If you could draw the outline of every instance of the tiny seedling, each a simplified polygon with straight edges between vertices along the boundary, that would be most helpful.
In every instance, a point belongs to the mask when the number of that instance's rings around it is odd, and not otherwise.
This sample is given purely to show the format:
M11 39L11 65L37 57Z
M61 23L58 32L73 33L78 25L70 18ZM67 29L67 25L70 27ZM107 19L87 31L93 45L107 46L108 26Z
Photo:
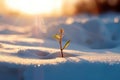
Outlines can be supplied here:
M64 34L64 29L62 28L58 30L60 31L58 33L54 35L54 38L58 41L60 49L61 57L65 57L64 56L63 50L69 46L70 42L70 40L66 41L66 42L63 47L62 42Z

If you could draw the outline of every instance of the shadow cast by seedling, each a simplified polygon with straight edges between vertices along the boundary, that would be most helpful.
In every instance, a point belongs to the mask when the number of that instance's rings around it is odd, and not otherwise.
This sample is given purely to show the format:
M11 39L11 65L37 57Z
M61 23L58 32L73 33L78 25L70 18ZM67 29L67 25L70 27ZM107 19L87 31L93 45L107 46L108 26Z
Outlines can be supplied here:
M57 41L58 41L60 50L61 56L61 57L65 57L64 56L63 50L69 46L70 42L70 40L66 41L66 42L63 47L62 42L64 34L64 29L62 28L58 30L60 31L59 32L53 36Z

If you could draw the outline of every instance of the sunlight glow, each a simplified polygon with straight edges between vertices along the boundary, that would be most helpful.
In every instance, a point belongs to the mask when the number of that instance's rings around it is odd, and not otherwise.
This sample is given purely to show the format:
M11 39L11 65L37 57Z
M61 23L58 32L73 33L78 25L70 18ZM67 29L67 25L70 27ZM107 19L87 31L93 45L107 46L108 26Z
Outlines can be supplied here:
M63 1L64 0L5 0L5 3L8 7L10 9L24 13L31 14L48 14L52 13L56 11L60 11L62 7Z

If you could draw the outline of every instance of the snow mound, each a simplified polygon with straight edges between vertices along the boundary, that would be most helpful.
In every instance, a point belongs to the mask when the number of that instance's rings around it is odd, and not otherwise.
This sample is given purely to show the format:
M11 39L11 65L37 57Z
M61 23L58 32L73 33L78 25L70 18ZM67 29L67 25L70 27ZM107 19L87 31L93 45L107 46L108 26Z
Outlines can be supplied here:
M27 49L29 50L19 50L17 54L16 55L23 58L38 58L39 59L44 57L48 55L49 53L43 51L37 50Z
M73 57L62 58L46 59L27 59L18 57L8 56L4 56L0 55L0 63L1 61L0 68L0 79L3 80L10 80L8 79L17 80L51 80L49 79L56 80L81 80L79 79L86 80L107 80L105 79L110 80L118 79L120 78L119 73L120 75L119 67L120 69L120 55L116 54L95 54L89 55L89 53L86 54L88 55L84 55ZM35 51L29 50L33 52ZM36 50L35 52L37 52Z
M109 30L100 20L101 19L94 19L96 18L92 19L88 21L84 24L82 28L85 30L85 35L83 36L89 36L85 38L87 39L84 40L85 45L89 46L90 48L97 49L103 49L110 48L114 48L118 46L118 42L113 41L112 38L111 32ZM80 37L82 38L81 35Z
M49 35L48 33L47 38L51 38L48 36L51 36L57 32L61 27L64 28L65 32L65 35L64 40L66 40L70 39L73 43L81 45L88 47L92 49L109 49L118 47L120 44L120 36L118 35L120 32L120 25L119 21L118 23L113 22L105 23L104 20L103 20L99 18L98 18L95 17L91 18L87 20L84 23L80 22L74 20L77 20L73 18L72 22L71 24L63 23L58 25L54 25L54 29L50 30L51 27L48 28L48 31Z
M28 49L24 50L20 50L16 53L14 53L14 56L19 56L17 57L25 58L38 59L49 59L60 58L61 56L60 52L61 51L52 53L38 50L32 49ZM76 54L72 54L65 52L64 51L64 56L65 58L69 57L73 57L78 56Z
M7 25L6 27L7 22L12 23L8 20L4 22L2 21L3 24L0 27L0 80L116 80L120 79L120 26L120 19L119 15L113 14L104 14L106 15L96 16L85 15L72 17L70 18L66 17L58 18L59 19L53 18L41 19L43 23L38 26L33 26L29 25L29 27L23 27L13 26ZM65 29L65 36L63 40L63 44L64 44L66 40L71 40L71 43L69 47L65 50L64 51L64 58L62 58L60 52L58 48L59 44L57 44L57 42L51 38L53 34L57 33L57 32L61 27ZM24 19L23 22L25 21Z

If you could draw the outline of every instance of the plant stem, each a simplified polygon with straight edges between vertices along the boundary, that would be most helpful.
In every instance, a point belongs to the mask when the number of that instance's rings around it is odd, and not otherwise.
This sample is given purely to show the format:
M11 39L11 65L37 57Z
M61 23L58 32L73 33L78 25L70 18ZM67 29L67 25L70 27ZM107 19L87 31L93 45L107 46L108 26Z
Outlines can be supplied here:
M63 55L62 43L62 41L61 39L59 43L60 45L61 57L65 57Z
M63 33L60 33L60 40L59 42L61 54L62 59L64 57L63 52L62 43Z

